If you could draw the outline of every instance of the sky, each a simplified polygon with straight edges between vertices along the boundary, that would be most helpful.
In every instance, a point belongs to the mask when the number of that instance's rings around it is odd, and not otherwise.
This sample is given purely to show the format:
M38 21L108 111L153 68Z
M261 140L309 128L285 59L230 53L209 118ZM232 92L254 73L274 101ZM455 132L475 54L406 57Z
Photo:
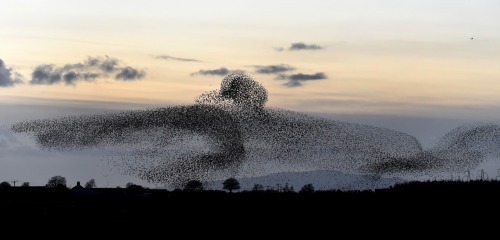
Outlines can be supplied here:
M194 103L193 99L202 93L217 88L225 74L242 70L263 84L269 93L268 106L315 114L339 120L376 125L415 134L426 146L462 122L475 121L496 122L500 121L500 44L500 2L495 0L405 0L259 1L215 1L188 0L180 1L126 0L118 2L106 0L68 1L56 0L8 1L0 0L0 124L5 126L17 121L67 115ZM0 181L14 178L23 164L30 164L28 153L17 150L18 161L8 160L7 152L0 153ZM57 170L47 170L35 176L28 170L23 179L41 184ZM0 143L13 146L10 133L3 130ZM91 174L76 174L71 183L77 178L92 178ZM69 176L74 173L73 169L59 171ZM69 169L75 161L66 160ZM20 142L30 144L28 139Z

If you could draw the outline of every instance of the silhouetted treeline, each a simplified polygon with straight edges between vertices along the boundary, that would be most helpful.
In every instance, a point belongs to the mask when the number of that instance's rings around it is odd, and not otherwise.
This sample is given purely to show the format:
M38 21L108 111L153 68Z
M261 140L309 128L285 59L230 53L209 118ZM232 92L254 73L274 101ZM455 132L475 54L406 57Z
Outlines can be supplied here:
M441 181L429 181L425 182L410 182L383 189L360 191L342 191L338 190L324 191L281 192L270 190L230 192L215 190L205 190L197 191L176 189L172 191L160 189L149 189L140 187L120 188L77 188L69 189L65 187L56 188L40 187L9 187L0 189L0 210L3 216L2 221L17 219L27 223L47 223L55 221L65 223L87 223L117 225L123 225L141 223L157 223L158 219L185 221L195 217L199 221L213 221L210 216L235 217L259 217L266 216L267 220L279 220L284 218L307 217L353 214L371 215L376 216L389 213L403 214L420 214L434 208L445 212L464 211L473 207L475 211L487 206L496 206L500 201L500 181L471 181L467 182Z

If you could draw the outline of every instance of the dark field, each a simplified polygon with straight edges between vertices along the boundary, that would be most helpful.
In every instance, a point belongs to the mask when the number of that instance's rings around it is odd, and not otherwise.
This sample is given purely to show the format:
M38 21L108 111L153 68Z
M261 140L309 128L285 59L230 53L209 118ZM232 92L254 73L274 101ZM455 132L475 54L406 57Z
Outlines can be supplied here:
M2 221L38 225L55 225L59 226L84 224L116 226L159 225L165 224L180 226L192 222L214 224L215 219L230 219L236 221L255 219L265 222L301 221L312 222L327 218L344 219L356 219L363 222L376 221L381 217L436 216L445 217L458 216L469 211L480 213L496 211L497 206L500 202L500 181L471 181L467 182L445 181L434 181L432 182L412 182L395 186L388 189L379 189L372 191L323 191L307 192L247 191L230 193L222 191L190 191L178 190L101 188L73 190L64 188L26 187L13 187L0 189L0 210L2 214Z

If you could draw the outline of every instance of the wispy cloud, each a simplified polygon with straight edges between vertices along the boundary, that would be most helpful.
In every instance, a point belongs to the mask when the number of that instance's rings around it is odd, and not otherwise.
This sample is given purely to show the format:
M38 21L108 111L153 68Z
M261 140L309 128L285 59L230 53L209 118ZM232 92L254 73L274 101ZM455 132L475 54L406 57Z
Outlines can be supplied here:
M282 85L289 87L298 87L302 86L303 82L309 81L322 80L327 79L327 75L326 74L322 72L317 72L319 73L311 74L305 74L301 73L289 75L286 75L282 74L277 77L278 80L285 80L289 81L285 83Z
M255 72L261 74L278 74L286 72L295 70L295 68L289 65L285 64L281 64L277 65L268 65L264 66L258 65L252 66L256 69Z
M320 50L325 48L319 45L313 44L306 44L302 42L298 42L296 43L292 43L290 47L287 49L290 51L308 50Z
M220 76L225 76L232 73L244 73L244 71L242 70L237 69L235 70L230 70L224 67L220 67L222 68L214 69L210 69L206 70L202 69L197 72L192 73L189 75L193 76L197 75Z
M2 59L0 59L0 87L10 87L15 85L16 84L21 84L22 82L22 77L19 73L15 72L14 72L12 68L8 68L4 63Z
M278 52L281 52L285 50L283 47L273 47L274 50Z
M176 57L165 55L159 55L154 57L157 59L168 60L178 61L191 62L202 62L201 60L186 58L182 58Z
M104 57L88 57L83 63L67 64L61 67L56 66L52 64L45 64L37 66L32 73L32 78L30 83L34 85L51 85L63 82L67 85L74 85L79 81L92 81L98 78L104 77L108 77L113 73L116 80L125 80L123 81L137 80L143 78L146 74L144 70L139 70L128 66L122 67L118 59L106 56Z

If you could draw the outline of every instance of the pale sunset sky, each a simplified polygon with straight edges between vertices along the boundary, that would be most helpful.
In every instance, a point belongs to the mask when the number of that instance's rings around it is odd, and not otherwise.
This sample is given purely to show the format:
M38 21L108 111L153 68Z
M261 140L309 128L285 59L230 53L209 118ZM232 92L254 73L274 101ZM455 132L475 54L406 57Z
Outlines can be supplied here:
M24 0L8 1L0 0L0 74L0 126L17 121L73 113L70 107L126 109L152 105L161 106L193 103L194 98L206 91L217 89L224 75L219 70L244 71L263 84L270 94L267 106L326 115L332 114L404 117L395 128L404 131L403 123L410 118L461 120L500 121L500 0L316 0L302 1L290 0L212 1L190 0L176 1L132 0L112 1ZM76 78L70 85L62 81L36 83L35 71L42 66L52 65L53 73L69 65L84 64L90 59L117 60L114 71L89 70L74 67L75 72L83 74L92 71L100 75L90 79ZM125 79L117 77L128 66L139 75ZM414 126L406 126L409 133L416 134L427 131ZM285 68L271 73L258 72L273 66ZM374 120L373 125L387 126L393 124ZM429 133L427 137L433 139L442 134Z

